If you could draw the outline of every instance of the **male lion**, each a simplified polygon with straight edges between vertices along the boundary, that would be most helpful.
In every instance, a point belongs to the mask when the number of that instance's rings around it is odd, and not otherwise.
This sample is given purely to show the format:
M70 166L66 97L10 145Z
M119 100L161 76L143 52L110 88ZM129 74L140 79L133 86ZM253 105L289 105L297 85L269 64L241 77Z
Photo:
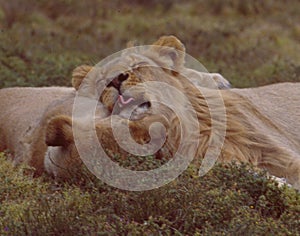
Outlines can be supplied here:
M284 83L257 88L222 90L196 87L194 82L189 80L183 70L182 55L177 42L165 40L159 47L139 52L132 51L126 52L103 66L93 70L86 76L83 71L80 78L76 77L73 81L81 94L88 97L95 97L95 93L100 90L100 100L110 112L132 120L139 120L154 114L161 115L162 120L167 120L167 140L161 151L174 155L182 142L184 142L185 149L192 153L193 147L189 149L189 145L199 142L194 156L203 157L210 146L217 150L218 146L223 146L217 161L224 162L234 161L247 162L266 170L273 175L286 178L295 188L300 189L300 83ZM195 123L199 124L192 129L186 130L184 124ZM179 91L177 97L170 93L169 86ZM151 87L151 82L158 82L162 83L160 87ZM177 115L172 111L173 107L182 109ZM186 140L181 140L182 134L190 134ZM188 115L192 113L197 114L194 120ZM179 119L179 113L185 115ZM222 135L226 136L222 144ZM142 131L140 135L148 135ZM167 101L161 99L168 97Z

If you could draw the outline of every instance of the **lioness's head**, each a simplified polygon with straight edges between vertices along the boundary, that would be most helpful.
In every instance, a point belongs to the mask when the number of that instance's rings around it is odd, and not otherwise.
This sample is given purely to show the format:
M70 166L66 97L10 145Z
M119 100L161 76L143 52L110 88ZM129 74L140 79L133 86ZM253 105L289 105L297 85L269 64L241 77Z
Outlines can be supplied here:
M151 46L139 48L140 47L128 49L119 54L112 59L100 66L90 67L92 66L80 66L74 70L72 82L74 87L79 90L79 94L99 99L109 111L112 114L118 114L125 118L129 118L133 120L139 119L149 114L153 114L152 110L162 110L156 106L161 103L160 98L171 90L166 88L168 84L179 91L183 91L183 84L190 84L199 79L196 86L202 83L198 82L202 79L203 74L196 72L191 73L191 70L184 67L185 59L185 48L181 42L174 36L163 36ZM205 86L215 88L224 87L224 81L214 74L210 83L206 83ZM180 99L180 96L174 96L174 93L169 94L170 102L175 103L173 100ZM192 76L191 81L185 76Z
M45 140L47 147L44 160L44 165L47 172L56 177L66 179L72 176L82 173L83 159L89 168L88 162L97 161L97 158L103 158L102 154L111 157L117 155L126 157L131 154L120 146L120 142L125 141L124 145L128 146L132 145L132 149L138 144L142 145L151 143L159 142L165 129L160 126L151 126L156 122L162 123L168 129L168 123L163 117L156 115L145 117L137 121L131 121L117 116L112 124L111 117L97 120L95 126L91 125L87 125L85 121L72 119L72 117L64 115L57 115L48 122L46 129L46 135ZM128 135L124 131L128 128L133 141L130 144ZM154 155L159 159L162 155L160 151L155 149ZM99 146L105 152L99 153ZM97 166L99 163L92 163L91 166ZM115 134L120 138L116 141ZM96 136L96 140L94 140L94 132ZM90 158L92 153L94 157ZM113 133L113 128L116 129Z

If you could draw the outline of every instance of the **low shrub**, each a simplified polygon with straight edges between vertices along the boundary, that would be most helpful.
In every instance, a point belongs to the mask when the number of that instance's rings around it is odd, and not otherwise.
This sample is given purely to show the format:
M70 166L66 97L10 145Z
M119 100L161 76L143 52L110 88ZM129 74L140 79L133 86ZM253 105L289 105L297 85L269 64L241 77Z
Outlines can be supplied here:
M300 195L294 190L285 186L279 188L276 182L267 178L265 173L254 172L250 166L232 164L224 167L217 165L206 175L200 178L196 177L196 167L192 165L179 178L160 188L142 192L132 192L116 189L107 185L88 173L71 181L62 183L45 176L32 179L30 168L25 166L15 167L1 154L0 175L1 180L0 193L1 198L0 207L0 233L6 235L60 235L95 235L128 235L145 235L149 234L160 235L268 235L297 235L300 231L299 217L300 209ZM154 167L155 161L149 159Z

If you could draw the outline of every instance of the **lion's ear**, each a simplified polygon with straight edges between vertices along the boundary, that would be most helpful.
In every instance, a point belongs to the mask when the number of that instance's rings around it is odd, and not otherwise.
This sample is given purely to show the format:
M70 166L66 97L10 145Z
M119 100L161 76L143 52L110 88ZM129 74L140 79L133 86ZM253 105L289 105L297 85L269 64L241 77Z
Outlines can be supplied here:
M48 146L66 146L73 142L74 141L72 129L72 121L71 117L66 116L62 115L58 115L50 120L48 123L46 130L46 134L45 141Z
M82 65L77 67L73 70L72 77L72 86L77 90L78 90L83 80L91 70L94 67L92 66L86 65Z
M170 35L171 36L163 36L158 39L155 43L152 44L155 46L159 46L162 48L157 48L158 51L160 56L167 57L171 60L173 65L170 66L174 68L179 68L184 65L185 61L185 48L184 46L179 39L174 36Z

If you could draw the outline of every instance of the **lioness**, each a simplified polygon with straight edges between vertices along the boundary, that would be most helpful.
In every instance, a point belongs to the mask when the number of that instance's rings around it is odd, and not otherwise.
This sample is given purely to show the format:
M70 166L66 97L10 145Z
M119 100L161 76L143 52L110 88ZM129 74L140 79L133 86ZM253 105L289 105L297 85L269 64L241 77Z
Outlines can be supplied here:
M74 175L83 163L77 151L73 136L72 126L72 112L75 95L75 91L73 88L53 87L45 87L43 88L12 88L0 89L0 151L8 150L14 163L26 163L35 168L35 175L38 176L46 171L53 176L61 178L69 178L73 173ZM99 139L102 145L106 148L111 150L115 153L122 153L122 151L116 144L112 132L110 118L102 119L109 116L109 112L98 102L95 108L95 113L92 118L96 123L96 128ZM149 125L155 120L155 115L152 119L147 118L136 121L130 121L129 124L127 119L119 119L119 123L133 127L132 133L136 141L144 143ZM85 136L81 138L84 142L88 142L89 133L93 132L92 128L84 122L88 114L83 113L79 120L73 120L73 122L80 124L79 128L85 132ZM89 102L85 100L84 107L86 110ZM141 135L144 140L139 140ZM144 132L142 136L141 132Z
M27 163L36 169L35 175L39 175L44 172L45 168L44 163L44 158L47 147L45 140L49 127L48 122L53 118L59 115L67 115L71 116L75 93L75 88L53 87L45 87L43 88L12 88L0 89L0 96L0 151L8 150L12 157L14 163ZM99 118L106 117L108 114L105 108L99 103L96 116ZM75 156L70 153L67 161L71 167L70 161ZM68 165L64 167L68 170ZM62 168L57 168L63 172Z
M300 189L300 93L300 83L285 83L257 88L244 89L218 90L199 88L185 76L185 72L179 73L183 66L182 56L178 51L178 44L172 40L159 44L163 47L137 53L130 51L121 55L103 66L95 69L101 77L87 75L84 80L76 79L77 88L81 85L81 94L93 97L98 89L105 88L100 97L101 102L111 112L132 120L138 120L158 113L168 121L168 139L162 149L172 154L176 153L181 141L182 132L190 134L189 138L183 141L188 145L199 141L195 156L204 157L209 146L223 146L217 161L224 162L233 161L248 162L260 168L266 169L270 174L284 178L296 188ZM178 118L171 108L180 108L182 114L196 113L196 120L190 120L184 117ZM199 127L191 130L184 130L182 124L195 123L197 119ZM168 93L168 85L181 92L179 97ZM149 86L149 82L162 82L161 87L154 89ZM168 97L167 106L161 98ZM226 135L222 144L222 134ZM226 114L222 118L222 109ZM197 135L200 140L193 140Z

